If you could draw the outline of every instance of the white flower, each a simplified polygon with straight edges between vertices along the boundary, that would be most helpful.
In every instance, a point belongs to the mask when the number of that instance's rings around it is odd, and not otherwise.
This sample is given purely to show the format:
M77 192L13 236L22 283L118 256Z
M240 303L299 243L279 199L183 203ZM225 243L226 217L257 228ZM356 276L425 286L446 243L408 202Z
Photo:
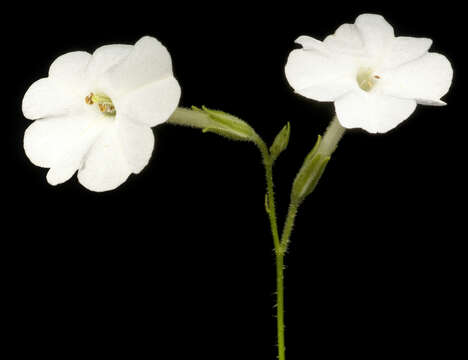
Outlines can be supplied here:
M35 121L27 128L24 138L24 149L30 160L37 166L48 168L47 179L50 184L55 185L68 181L78 169L78 181L92 191L106 191L114 189L123 183L131 173L139 173L148 163L154 147L154 136L151 128L166 121L177 107L180 97L180 87L173 75L170 55L165 47L155 38L143 37L134 45L109 45L100 47L92 54L80 51L68 53L57 58L49 68L49 76L33 83L23 98L22 110L25 117Z
M391 130L411 115L417 104L432 105L446 105L440 99L449 89L452 79L453 71L449 62L445 56L428 51L433 41L427 38L395 37L392 26L380 15L363 14L356 19L355 24L344 24L322 42L307 36L301 36L295 41L304 47L294 50L290 53L285 70L287 79L296 92L308 98L320 101L333 101L338 119L344 128L362 128L372 133L381 133Z

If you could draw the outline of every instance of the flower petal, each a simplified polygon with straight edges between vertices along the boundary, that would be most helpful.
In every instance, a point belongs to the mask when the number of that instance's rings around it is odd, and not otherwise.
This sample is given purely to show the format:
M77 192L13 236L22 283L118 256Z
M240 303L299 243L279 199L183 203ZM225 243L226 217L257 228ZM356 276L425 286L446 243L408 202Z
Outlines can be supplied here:
M50 116L62 115L69 112L83 104L86 91L85 70L91 57L89 53L79 51L65 54L57 58L50 67L49 72L49 77L40 79L31 85L24 96L22 106L23 113L26 118L33 119L37 119Z
M137 42L129 55L121 62L108 70L107 77L108 86L114 93L108 94L112 98L116 97L146 84L172 76L172 64L169 52L158 40L152 37L145 36Z
M81 165L82 160L98 135L106 125L105 120L98 119L94 119L88 114L84 113L79 115L58 117L46 119L38 120L32 123L26 130L24 138L24 148L26 154L33 164L37 166L49 168L53 169L48 176L48 179L51 184L55 184L68 180Z
M126 181L128 177L132 172L123 153L122 144L119 137L117 126L109 126L99 137L89 151L83 165L79 170L78 175L79 182L85 187L90 190L98 192L113 190Z
M123 97L115 100L115 104L118 114L135 122L149 126L155 126L166 121L175 110L179 103L181 91L178 82L174 77L171 76L162 80L153 82L148 84L128 93Z
M95 50L90 61L86 71L89 78L94 80L111 68L117 64L121 62L130 54L133 49L133 45L126 45L116 44L114 45L106 45L99 48Z
M289 83L294 89L298 93L308 98L320 101L332 101L349 91L357 87L357 83L354 79L353 73L356 71L353 63L347 62L341 62L338 57L328 56L313 50L306 50L298 49L292 51L289 56L285 69L286 76Z
M354 91L335 101L335 108L338 119L342 126L346 128L361 128L371 133L384 133L394 128L410 116L415 109L416 103L414 100L397 98L378 94L373 92L358 91Z
M342 24L336 31L333 35L330 35L325 38L324 43L327 47L329 49L340 53L357 56L364 56L364 45L363 40L359 31L355 24Z
M54 186L65 182L69 180L74 174L78 169L79 165L78 167L74 164L66 164L61 166L50 168L47 174L46 178L49 184Z
M394 32L393 28L381 15L369 14L362 14L356 18L355 24L360 33L367 51L370 56L376 56L383 55L388 47L391 43L394 37Z
M304 50L316 50L325 54L329 54L330 52L327 48L323 42L309 36L307 36L303 35L296 39L295 43L302 45Z
M70 52L58 57L51 65L49 71L49 78L52 78L62 84L66 85L66 88L73 88L69 85L71 84L75 87L82 84L84 80L85 71L91 59L91 55L89 53L82 51L76 51L74 52Z
M154 147L155 142L153 132L151 128L145 125L141 125L121 118L116 118L118 131L124 155L127 162L133 173L137 174L147 165L151 157Z
M419 103L432 105L434 104L441 105L440 98L448 92L452 81L453 74L453 70L450 63L446 57L437 53L428 53L415 60L402 65L395 69L389 70L381 74L381 82L380 91L388 95L409 99L414 99Z
M391 69L418 58L424 55L428 51L432 44L432 40L427 38L401 37L396 37L392 42L392 44L387 54L384 59L382 66L383 69Z
M22 103L22 110L25 117L32 120L50 116L63 115L80 106L80 98L71 95L67 92L63 91L63 87L55 81L49 78L42 78L32 84L25 94Z

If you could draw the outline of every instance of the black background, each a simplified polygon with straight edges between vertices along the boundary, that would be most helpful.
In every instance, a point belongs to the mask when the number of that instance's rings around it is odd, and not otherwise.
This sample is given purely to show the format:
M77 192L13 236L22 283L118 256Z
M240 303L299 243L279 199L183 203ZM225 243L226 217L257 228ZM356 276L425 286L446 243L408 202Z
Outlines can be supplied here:
M428 37L434 40L432 50L447 55L454 68L454 80L444 107L418 107L409 120L385 135L370 135L361 130L347 131L317 189L300 210L286 262L286 290L287 354L289 359L331 359L340 356L367 358L439 356L452 359L466 341L459 327L466 327L466 236L460 223L466 214L462 172L466 162L463 138L465 118L461 112L464 34L461 10L448 1L436 7L411 2L380 5L285 2L280 4L230 2L183 4L132 1L127 3L50 3L27 7L13 6L8 13L14 24L4 30L6 90L3 106L7 108L5 139L7 159L3 203L2 297L9 304L3 307L4 326L16 355L7 358L21 358L26 354L64 359L76 356L142 358L273 359L275 355L274 284L274 259L268 220L264 210L264 175L259 153L253 145L230 141L201 131L165 124L155 128L157 142L152 160L140 175L134 175L115 191L95 194L80 186L75 178L54 188L46 183L46 170L33 166L22 152L22 136L29 123L21 114L21 99L31 83L47 74L49 65L58 55L75 50L93 51L103 44L136 42L143 34L157 37L171 52L175 75L182 87L181 106L204 105L230 112L248 121L268 143L288 120L292 123L289 149L276 161L275 176L280 223L285 216L292 180L319 133L324 131L333 113L333 104L313 102L294 94L284 76L284 64L297 36L305 34L321 39L363 12L382 13L400 35Z

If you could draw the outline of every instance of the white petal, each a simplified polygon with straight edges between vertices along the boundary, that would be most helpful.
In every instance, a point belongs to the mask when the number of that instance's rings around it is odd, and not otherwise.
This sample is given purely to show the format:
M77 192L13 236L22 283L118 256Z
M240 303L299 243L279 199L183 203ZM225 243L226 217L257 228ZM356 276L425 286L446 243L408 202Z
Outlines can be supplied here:
M89 53L81 51L67 53L57 58L51 65L49 71L49 77L52 78L61 84L66 85L66 88L81 87L85 81L84 74L90 60L91 60L91 56Z
M385 69L391 69L418 58L425 54L429 49L432 44L432 40L427 38L402 37L398 37L393 40L388 52L384 59L382 66Z
M175 110L179 104L181 89L176 79L171 76L167 78L150 83L126 94L121 98L117 98L114 103L118 114L135 122L141 123L151 127L165 122Z
M84 103L86 83L84 74L91 55L85 52L71 52L58 57L51 65L49 71L49 77L41 79L32 84L24 96L22 106L24 116L30 119L37 119L49 116L63 115L80 107Z
M444 106L448 104L443 101L439 100L423 99L416 99L417 103L422 105L437 106Z
M364 56L364 44L360 33L357 27L353 24L343 24L336 30L335 34L327 36L324 41L324 43L328 49L345 54L359 56Z
M94 52L87 68L87 73L90 79L95 79L117 64L121 62L130 54L134 46L128 45L114 44L116 45L106 45L99 48Z
M32 120L50 116L63 115L82 105L80 100L85 100L72 95L68 92L63 90L63 87L55 81L49 78L42 78L32 84L25 94L22 103L22 110L25 117Z
M71 178L78 169L78 167L73 164L67 164L53 168L50 168L47 174L47 180L50 185L54 185L54 186L62 183L65 182Z
M355 23L360 33L367 51L370 56L377 56L384 55L388 46L390 46L394 36L393 28L382 16L373 14L362 14L356 19Z
M324 53L325 54L329 54L330 52L324 44L324 43L309 36L305 36L303 35L296 39L295 42L301 45L302 45L305 50L316 50Z
M46 119L37 120L30 125L26 130L24 138L24 148L26 154L33 164L41 167L52 168L54 169L50 175L52 183L58 183L59 179L66 181L73 173L68 176L63 174L63 172L69 173L73 167L76 171L80 166L83 158L105 125L104 121L90 117L89 114L84 113L79 115L58 117Z
M413 61L407 63L395 69L384 72L381 75L380 91L386 94L402 98L415 99L418 103L425 104L433 104L442 105L440 98L448 92L452 81L453 71L450 63L446 57L437 53L428 53Z
M172 64L169 52L157 39L146 36L138 41L129 55L121 62L110 69L106 75L107 76L108 86L114 91L108 96L115 97L149 83L172 76Z
M289 56L285 69L286 76L289 83L294 89L298 93L311 99L322 101L332 101L347 92L357 87L354 74L356 70L353 63L340 61L337 57L323 55L323 54L313 50L306 50L298 49L292 51Z
M78 175L79 182L85 187L90 190L98 192L113 190L126 181L132 171L127 163L123 153L122 144L118 135L117 126L109 126L101 135L90 149L83 165L79 170Z
M139 173L148 163L151 157L154 147L155 142L153 132L151 128L147 126L128 121L120 117L116 119L117 123L120 140L122 144L123 153L127 161L127 162L133 173Z
M392 129L409 117L415 109L417 103L413 100L394 98L395 97L380 95L375 93L362 91L354 91L335 101L335 108L338 119L342 126L346 128L361 128L371 133L383 133Z

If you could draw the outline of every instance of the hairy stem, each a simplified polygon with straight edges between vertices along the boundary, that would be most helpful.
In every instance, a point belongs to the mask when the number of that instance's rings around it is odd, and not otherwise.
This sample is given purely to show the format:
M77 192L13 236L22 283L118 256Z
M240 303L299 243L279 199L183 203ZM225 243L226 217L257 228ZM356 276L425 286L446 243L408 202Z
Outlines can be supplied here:
M277 287L277 324L278 352L278 360L285 360L285 336L284 313L284 254L276 253L276 265Z
M273 163L267 147L263 141L259 138L256 143L261 152L265 169L267 188L267 212L269 216L270 226L274 244L276 265L276 307L277 329L278 355L278 360L285 360L285 336L284 313L284 253L281 252L281 246L278 229L276 213L273 176Z
M294 223L297 212L298 212L299 204L292 200L289 206L289 207L287 216L283 230L281 238L280 249L281 254L283 254L283 255L287 252L290 238Z
M288 246L296 215L300 204L304 198L291 198L287 216L283 230L282 235L280 240L278 228L275 201L273 174L273 164L274 160L268 148L265 143L248 125L237 119L227 118L225 126L220 128L219 121L214 124L209 112L205 111L195 111L184 108L178 108L171 116L168 122L174 124L194 127L204 129L210 129L213 127L219 130L232 130L236 124L244 129L248 127L249 131L241 132L244 137L237 140L246 140L254 142L260 150L265 170L265 174L267 186L267 192L265 204L269 218L271 231L274 243L276 266L276 312L277 324L278 360L285 360L285 336L284 313L284 257L287 251ZM317 151L318 154L329 156L333 153L345 131L341 126L335 115L326 131Z

